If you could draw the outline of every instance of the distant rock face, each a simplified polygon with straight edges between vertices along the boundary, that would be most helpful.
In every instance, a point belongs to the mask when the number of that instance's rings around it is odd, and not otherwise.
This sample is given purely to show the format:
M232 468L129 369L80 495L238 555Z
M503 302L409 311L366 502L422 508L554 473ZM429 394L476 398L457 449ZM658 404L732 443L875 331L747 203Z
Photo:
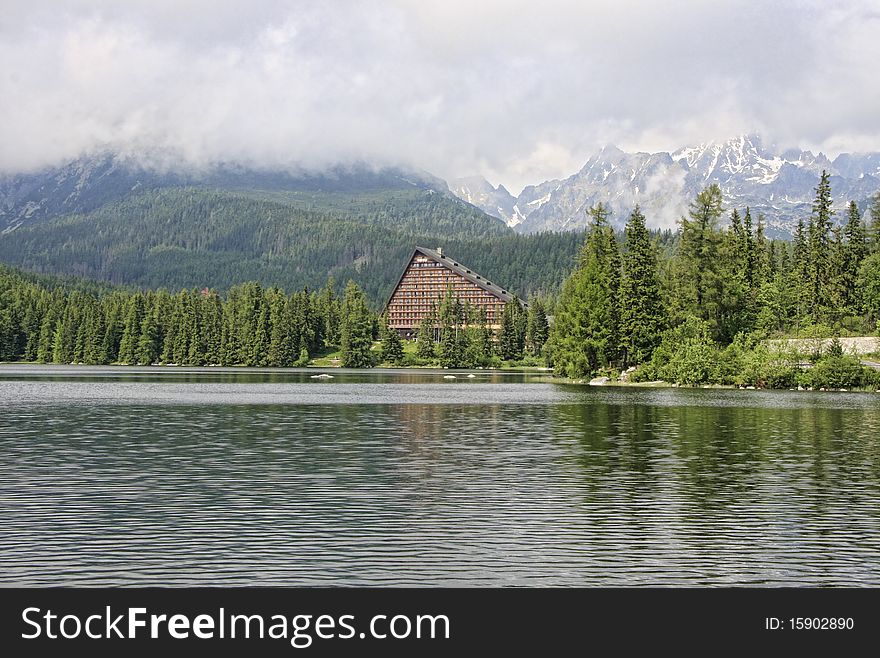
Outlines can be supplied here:
M672 228L699 191L713 183L720 185L728 209L750 207L754 217L764 214L768 236L790 236L800 218L809 215L816 185L822 169L829 170L836 209L841 216L848 201L855 200L864 211L869 198L880 189L880 153L842 154L832 161L823 155L797 149L779 152L772 147L765 147L758 135L743 135L722 143L710 143L681 149L672 153L627 153L613 146L607 146L591 157L580 171L564 180L554 180L524 188L518 197L506 199L503 212L499 209L502 205L489 191L501 191L479 177L467 179L467 192L458 183L451 186L453 192L522 232L581 229L587 225L586 209L601 201L612 209L612 222L621 228L635 204L639 204L650 226Z
M494 187L486 180L478 176L449 180L449 189L460 198L487 212L487 208L492 210L487 213L503 219L508 226L515 227L523 221L524 217L516 206L517 200L501 185Z

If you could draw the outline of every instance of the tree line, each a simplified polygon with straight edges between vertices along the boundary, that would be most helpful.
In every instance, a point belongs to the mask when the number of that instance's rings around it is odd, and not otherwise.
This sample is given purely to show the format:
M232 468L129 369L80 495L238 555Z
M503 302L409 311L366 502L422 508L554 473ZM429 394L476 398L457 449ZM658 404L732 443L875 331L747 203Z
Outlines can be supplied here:
M367 312L363 293L353 284L342 300L335 293L332 280L320 291L303 290L286 295L280 288L265 288L254 282L233 286L224 297L210 289L185 289L173 294L168 291L88 290L61 284L53 286L44 279L26 276L7 268L0 268L0 360L96 364L145 364L285 366L302 365L329 346L340 344L349 324Z
M331 275L340 283L352 279L363 289L372 308L378 307L388 296L414 245L442 246L463 263L525 296L533 293L556 291L567 275L583 237L580 233L548 233L521 235L465 203L438 193L405 195L395 192L376 194L372 201L353 200L348 204L332 195L308 195L312 205L230 192L197 188L173 188L143 191L85 213L59 217L24 226L0 236L0 262L30 271L90 278L144 289L210 287L224 295L233 285L255 280L265 287L279 286L287 290L320 289Z
M392 365L439 365L443 367L483 367L540 355L548 334L547 316L539 299L527 312L515 303L507 306L498 339L487 325L484 311L461 302L449 291L419 335L415 352L405 353L400 337L370 307L363 289L349 280L341 297L337 295L332 278L318 291L305 289L288 294L278 287L265 288L255 281L234 286L224 295L209 289L185 289L175 293L162 289L155 291L125 290L23 274L0 265L0 361L23 361L47 363L118 364L144 365L155 364L285 367L306 365L316 356L338 352L340 366L362 368L386 363Z
M731 209L727 226L720 226L724 213L721 190L716 184L705 189L693 200L675 235L653 236L646 229L644 216L637 206L628 219L622 239L610 227L608 210L601 203L589 210L590 226L574 272L562 286L548 348L548 358L557 372L576 379L605 370L621 370L641 364L643 376L669 375L660 362L670 356L658 348L677 354L695 342L715 350L734 345L755 347L762 338L787 335L873 334L880 318L880 194L872 201L870 224L866 223L855 201L849 204L843 221L835 223L829 174L822 172L810 217L800 219L792 242L767 239L763 217L753 218L749 209ZM724 379L706 375L701 381Z

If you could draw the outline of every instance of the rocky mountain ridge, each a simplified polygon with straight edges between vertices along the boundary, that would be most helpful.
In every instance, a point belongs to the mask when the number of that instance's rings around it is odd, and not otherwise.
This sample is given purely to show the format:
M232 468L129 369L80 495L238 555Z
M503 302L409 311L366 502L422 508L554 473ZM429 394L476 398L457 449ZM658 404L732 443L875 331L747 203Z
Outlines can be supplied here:
M870 197L880 191L880 153L842 154L831 160L825 154L796 149L782 150L764 145L759 135L742 135L724 142L714 142L680 149L671 153L628 153L610 144L590 157L580 171L563 180L553 180L524 188L516 198L501 186L496 188L480 177L452 180L449 188L461 198L500 218L520 232L581 229L587 224L586 209L600 201L611 207L613 223L621 227L634 206L640 205L651 226L673 228L679 217L687 212L688 204L701 189L716 182L721 188L728 208L749 206L755 216L763 214L769 235L790 236L799 218L809 216L815 188L822 170L829 170L836 208L840 213L850 200L855 200L864 210Z

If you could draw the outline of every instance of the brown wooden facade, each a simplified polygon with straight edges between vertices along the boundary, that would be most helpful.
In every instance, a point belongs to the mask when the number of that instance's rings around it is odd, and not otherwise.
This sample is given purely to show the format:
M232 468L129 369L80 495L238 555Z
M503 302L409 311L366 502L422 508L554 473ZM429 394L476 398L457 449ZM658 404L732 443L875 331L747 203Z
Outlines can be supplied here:
M434 250L416 247L385 308L389 318L389 325L405 336L414 334L425 316L430 316L437 308L449 287L459 300L485 310L488 324L493 329L499 329L505 304L512 302L523 304L515 295L445 255L440 248Z

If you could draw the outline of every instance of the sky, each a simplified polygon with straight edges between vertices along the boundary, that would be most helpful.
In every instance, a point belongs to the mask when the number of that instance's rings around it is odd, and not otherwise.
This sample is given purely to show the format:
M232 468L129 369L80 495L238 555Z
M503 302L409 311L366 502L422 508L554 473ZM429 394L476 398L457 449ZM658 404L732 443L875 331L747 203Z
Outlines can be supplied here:
M10 174L60 164L85 154L109 150L159 166L207 167L223 161L258 167L320 168L354 161L418 167L445 178L479 174L517 194L522 186L573 174L602 145L612 143L626 150L664 151L754 131L783 147L800 146L829 154L880 150L880 0L826 1L700 0L631 1L399 0L348 2L201 0L66 0L1 0L0 31L0 172Z

